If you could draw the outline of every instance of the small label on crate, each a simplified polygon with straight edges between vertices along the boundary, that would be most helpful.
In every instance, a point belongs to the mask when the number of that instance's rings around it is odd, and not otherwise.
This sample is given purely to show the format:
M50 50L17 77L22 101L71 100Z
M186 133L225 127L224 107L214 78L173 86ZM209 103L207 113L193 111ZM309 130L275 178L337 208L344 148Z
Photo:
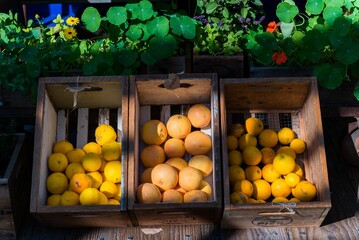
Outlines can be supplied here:
M252 222L254 225L262 227L271 227L287 225L293 221L291 217L283 216L264 216L266 217L261 217L255 218Z

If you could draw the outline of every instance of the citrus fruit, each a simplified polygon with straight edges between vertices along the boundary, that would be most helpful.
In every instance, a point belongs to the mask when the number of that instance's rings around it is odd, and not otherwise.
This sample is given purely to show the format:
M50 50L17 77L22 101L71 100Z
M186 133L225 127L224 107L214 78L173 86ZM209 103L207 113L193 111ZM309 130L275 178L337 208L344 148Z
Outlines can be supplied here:
M72 162L74 163L71 163L67 166L65 170L65 174L69 180L70 180L75 173L85 173L85 169L83 168L82 164L77 162Z
M162 193L162 196L161 201L164 202L178 203L182 203L183 202L183 198L181 193L173 189L168 189Z
M136 192L137 200L141 203L153 203L160 202L162 196L160 191L157 186L151 183L141 183L137 188Z
M87 188L90 188L92 185L92 181L90 176L89 176L85 173L77 173L73 175L73 176L70 180L69 184L69 188L70 190L80 194L83 191Z
M153 167L157 165L157 164L164 163L166 157L164 149L161 146L157 145L148 145L150 146L146 146L141 152L141 160L142 164L146 167Z
M66 140L60 140L55 143L53 147L53 151L51 152L56 153L62 153L66 155L67 152L73 149L73 144Z
M79 148L75 148L71 150L66 153L66 156L69 162L70 163L71 163L75 162L80 163L82 158L85 154L85 151L83 149Z
M108 203L108 199L106 195L104 193L100 192L99 193L99 200L98 204L101 205L107 205Z
M269 163L269 164L264 165L262 169L262 175L263 179L271 183L275 180L279 178L280 178L281 174L280 174L274 169L273 164Z
M91 152L90 153L86 153L84 157L81 160L82 165L85 170L90 172L99 170L99 167L100 169L102 163L101 158L98 154Z
M85 144L82 149L83 149L85 153L94 153L98 155L101 155L102 153L102 149L101 145L97 144L99 143L93 142L89 142Z
M108 205L120 205L120 201L119 201L116 199L110 198L112 199L108 199Z
M259 133L258 139L258 143L263 147L267 147L272 148L276 146L278 142L278 136L276 131L272 129L265 129Z
M115 161L111 161L107 163L104 169L104 171L105 179L114 183L118 183L121 182L122 174L122 166L121 161L117 161L117 160Z
M210 199L212 193L212 189L210 184L207 181L203 180L202 180L198 188L198 190L202 190L201 191L205 192L205 193L207 197L207 199Z
M173 188L177 185L179 179L177 170L173 167L167 164L163 163L159 164L154 167L153 168L151 172L151 177L152 183L156 185L161 191L164 191Z
M233 192L241 192L247 195L247 197L251 197L253 193L253 187L252 183L248 180L246 179L242 179L244 180L237 181L234 185L232 189Z
M289 202L300 202L300 200L296 198L292 197L294 198L289 199Z
M296 158L296 154L294 150L294 149L289 146L283 146L281 147L277 150L276 154L282 154L280 153L286 154L290 156L295 160Z
M296 164L294 159L288 155L286 154L277 154L273 161L273 166L275 170L275 171L282 175L286 175L293 171L295 167Z
M185 116L180 114L174 114L176 115L172 115L168 120L166 124L168 135L174 138L184 139L191 131L191 127L192 127L190 120Z
M61 197L63 195L57 194L54 194L50 195L47 199L46 205L51 206L58 206L60 205Z
M252 146L249 146L245 148L242 153L243 162L248 165L257 165L261 162L262 156L262 154L260 150L256 147Z
M229 169L229 179L230 185L236 184L234 183L236 182L245 179L245 172L243 168L237 165L231 165L233 166L229 166L228 171Z
M295 133L291 128L287 127L282 127L278 132L278 138L279 142L283 145L288 145L295 137Z
M306 148L306 144L303 139L295 138L297 139L293 139L290 143L290 147L294 150L296 154L300 154L304 152Z
M255 136L259 135L260 132L264 129L264 125L262 120L256 117L250 117L245 120L245 128L247 132L248 133Z
M240 138L240 136L242 136L244 134L245 130L243 125L239 123L233 123L230 128L229 131L229 135L232 135L236 137L236 138Z
M148 168L144 169L144 170L141 175L141 183L152 183L151 176L151 172L153 168Z
M292 189L292 195L297 199L302 202L308 202L313 200L316 196L317 190L315 186L315 185L310 182L305 180L298 183L295 188Z
M65 174L60 172L53 172L55 173L51 173L47 178L46 183L47 190L52 194L56 194L60 195L64 193L68 188L68 180Z
M227 138L227 148L230 152L232 150L236 150L238 147L238 140L235 136L231 135L228 135Z
M194 190L199 188L198 187L200 186L202 179L202 175L201 171L195 168L191 167L186 167L179 172L179 177L178 182L180 186L181 187L188 191Z
M278 202L289 202L289 200L285 197L275 197L272 201L273 203Z
M191 157L188 163L189 168L190 167L192 167L197 169L201 172L203 177L207 177L211 172L212 174L213 167L213 163L211 159L206 155L196 155Z
M269 183L266 180L260 179L258 180L257 180L252 183L253 187L253 191L252 198L256 199L257 200L267 200L271 195L271 187Z
M91 187L89 188L83 189L85 190L81 192L79 198L81 205L95 205L99 204L100 197L100 193L99 193L98 189L92 188Z
M246 179L250 181L250 182L254 182L254 181L262 178L262 172L260 168L261 167L259 167L255 165L256 166L248 166L244 169L245 171L245 175Z
M116 183L117 191L117 192L113 198L119 201L120 201L122 196L122 192L121 187L122 187L121 183Z
M102 145L102 155L105 160L109 161L118 160L121 158L122 148L122 144L116 141L112 140L110 140Z
M177 158L175 157L181 158L183 157L186 151L184 143L184 141L180 139L176 138L169 138L164 144L163 148L167 157L170 158Z
M245 193L241 192L239 192L235 191L237 192L232 192L230 195L230 203L233 204L242 204L247 203L249 202L249 198L248 197Z
M292 172L296 174L301 178L303 178L303 173L304 175L302 167L296 163L294 170Z
M266 147L261 149L262 157L261 163L263 164L267 164L272 163L275 156L276 156L276 152L271 148Z
M68 165L68 160L65 154L61 153L54 153L50 155L47 162L48 164L48 168L53 172L63 172L66 168Z
M187 113L187 116L191 123L193 127L198 128L203 128L209 125L211 120L211 112L209 108L206 105L202 104L195 104L191 106Z
M141 138L145 144L150 145L160 145L167 139L167 135L168 135L166 127L163 122L162 122L158 120L150 120L145 123L144 124L141 130Z
M183 202L187 203L196 202L203 202L207 201L207 195L203 191L194 189L196 190L191 190L187 192L183 195Z
M189 165L188 164L183 158L171 158L166 161L165 162L165 163L170 165L175 168L178 172Z
M89 175L92 181L92 187L98 189L101 185L103 181L103 179L101 173L97 171L93 171L95 172L91 172L87 173L88 177Z
M241 152L237 150L233 150L228 153L228 165L236 165L240 166L241 165L243 161Z
M65 206L73 206L78 205L80 204L79 199L79 195L76 193L72 191L65 191L61 196L60 205Z
M291 193L291 187L286 183L284 179L280 178L275 180L271 183L271 190L272 194L275 198L278 197L284 197L284 198L288 197Z
M295 173L291 172L293 173L290 173L285 176L284 177L285 181L289 187L294 188L300 181L301 177Z
M183 188L179 186L179 183L174 189L180 193L181 193L182 196L188 191Z
M103 146L106 142L111 141L115 141L117 137L117 134L112 126L108 124L100 124L95 130L95 138L97 143L101 146Z
M107 164L107 161L105 159L101 158L101 165L99 169L98 170L99 172L103 172L106 164Z
M243 151L246 147L251 146L257 146L257 138L253 135L246 133L245 132L238 140L238 145L240 150Z
M100 186L99 191L106 195L107 198L112 198L117 194L118 190L116 184L110 181L106 180Z
M185 139L185 147L187 152L192 155L199 155L206 154L211 150L212 146L212 142L210 136L205 133L201 131L194 131L190 133L189 133Z

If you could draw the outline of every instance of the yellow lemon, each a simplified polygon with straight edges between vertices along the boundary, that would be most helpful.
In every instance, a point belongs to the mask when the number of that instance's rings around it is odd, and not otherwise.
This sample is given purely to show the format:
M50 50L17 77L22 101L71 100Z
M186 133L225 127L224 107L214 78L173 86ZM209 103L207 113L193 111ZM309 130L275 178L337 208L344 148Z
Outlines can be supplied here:
M280 174L282 175L286 175L293 171L295 167L296 164L294 159L288 155L286 154L277 154L273 161L273 166L275 170L276 171Z
M286 154L290 156L295 160L296 158L296 154L294 150L294 149L289 146L283 146L281 147L277 150L276 154L280 154L282 153Z
M261 167L255 166L247 166L245 169L245 173L246 179L250 181L251 182L253 182L257 180L262 178L262 172L260 168Z
M73 177L74 174L79 173L85 173L85 169L83 168L82 164L77 162L72 162L74 163L71 163L67 166L65 170L65 174L69 180Z
M278 142L278 136L276 131L272 129L265 129L259 133L258 140L259 144L263 147L267 147L272 148L276 146Z
M237 181L234 185L232 191L235 192L241 192L245 194L250 198L252 196L253 192L253 187L252 183L248 180L246 179L242 179L244 180Z
M271 148L266 147L261 149L262 157L261 163L263 164L267 164L272 163L275 156L276 156L276 152Z
M257 180L252 183L253 185L253 191L252 198L256 199L257 200L267 200L271 195L271 187L269 183L265 180L264 179L261 179Z
M288 185L289 186L292 188L294 188L300 181L301 177L295 173L291 172L293 173L290 173L285 176L284 177L285 181Z
M113 198L119 201L120 201L120 200L122 196L122 192L121 187L122 186L121 183L117 183L115 184L117 188L117 192Z
M244 134L245 130L243 125L239 123L236 123L232 124L229 130L229 135L232 135L236 137L237 138L238 138Z
M61 153L65 154L69 151L73 149L73 144L66 140L61 140L57 142L56 142L53 147L53 153Z
M51 206L59 206L60 204L61 199L61 195L59 194L54 194L50 195L47 199L47 201L46 205Z
M101 185L99 190L107 196L107 198L112 198L117 194L118 190L116 184L112 182L108 181L104 181Z
M308 202L313 200L314 199L315 199L317 192L316 186L312 183L308 181L300 181L292 191L292 195L297 199L302 202Z
M306 148L306 144L304 140L296 138L297 139L293 139L290 143L290 147L294 150L296 154L300 154L304 152Z
M245 179L245 174L244 169L237 165L231 165L233 166L229 166L229 181L231 185L235 184L237 181Z
M102 153L102 148L98 143L94 142L90 142L86 144L85 144L82 149L83 149L85 153L94 153L98 155L101 155Z
M283 197L276 197L272 200L273 204L275 202L289 202L289 200L287 198Z
M86 154L84 150L80 148L75 148L71 150L66 153L66 156L69 162L71 163L75 162L80 163L83 156Z
M100 194L98 190L99 189L93 188L86 188L85 190L80 193L79 200L81 205L95 205L99 204L100 198Z
M279 142L283 145L288 145L295 137L295 133L292 129L287 127L282 127L278 132L278 138Z
M259 135L260 132L264 129L264 125L262 120L256 117L250 117L245 120L245 128L247 132L248 133L255 136Z
M65 174L60 172L56 172L51 174L47 177L46 184L47 190L51 193L60 195L65 192L68 188L68 180Z
M293 198L289 199L289 202L300 202L300 200L296 198Z
M68 165L68 160L65 154L61 153L54 153L50 155L48 159L48 168L53 172L63 172L66 168Z
M269 163L269 164L264 165L262 169L262 175L263 179L271 183L275 180L280 178L281 176L281 174L280 174L274 169L273 164Z
M238 148L238 140L235 136L229 135L227 137L227 148L229 151L234 150Z
M111 205L120 205L120 201L119 201L115 199L111 198L112 199L108 199L108 204Z
M246 133L247 134L243 134L238 140L238 145L240 150L243 151L246 147L251 146L256 146L257 144L257 138L253 135Z
M252 146L249 146L245 148L242 153L243 162L248 165L257 165L261 162L262 156L262 154L260 150L256 147Z
M81 161L83 168L87 171L91 172L99 170L99 167L100 169L102 163L101 158L98 154L91 152L89 153L88 153L83 157Z
M241 192L232 192L230 195L230 203L233 204L241 204L248 203L249 199L247 195Z
M292 172L296 174L302 179L303 177L304 172L303 171L302 167L296 163L294 170Z
M97 171L93 171L95 172L91 172L87 173L88 177L89 175L92 181L92 187L98 189L101 185L103 181L101 173Z
M104 193L100 192L99 193L99 203L97 204L102 205L107 205L108 203L108 199L106 195Z
M241 165L243 161L241 152L237 150L233 150L228 153L228 165L236 165L240 166Z
M121 157L122 150L122 146L121 143L114 141L111 140L103 144L102 149L102 155L104 159L108 161L119 160Z
M96 141L99 145L103 146L106 142L111 141L115 141L117 137L117 135L114 129L111 125L107 124L100 124L95 130L95 135Z
M280 178L275 180L271 183L271 190L272 194L275 198L278 197L284 197L284 198L288 197L291 193L291 187L286 183L284 179Z
M61 198L60 205L65 206L72 206L79 205L79 195L76 193L72 191L65 191L61 196Z
M101 158L101 165L99 169L98 170L99 172L103 172L106 164L107 164L107 161L103 158Z
M110 181L114 183L119 183L121 182L122 174L122 165L120 161L111 161L107 163L104 169L104 173L106 180Z

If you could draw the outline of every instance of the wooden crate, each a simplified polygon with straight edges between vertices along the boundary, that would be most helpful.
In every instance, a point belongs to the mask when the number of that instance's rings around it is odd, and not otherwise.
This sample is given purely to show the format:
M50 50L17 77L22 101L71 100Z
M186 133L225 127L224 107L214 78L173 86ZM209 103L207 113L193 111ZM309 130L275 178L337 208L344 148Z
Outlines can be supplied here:
M225 228L247 228L270 227L311 227L320 225L329 211L331 204L322 125L316 78L310 77L302 77L298 78L257 78L235 79L220 79L220 99L222 143L224 210L221 226ZM307 144L307 151L295 160L303 167L306 178L317 186L317 196L315 201L283 204L268 203L260 204L230 204L230 193L226 137L227 133L227 128L233 122L239 122L243 123L247 116L256 116L262 119L265 125L276 130L284 126L291 127Z
M220 146L219 126L218 85L217 79L215 74L192 74L174 75L143 75L133 76L130 81L129 131L130 129L129 172L129 189L129 209L133 218L133 225L145 226L172 225L187 225L211 223L219 223L222 209L221 180L221 168L219 152ZM201 130L212 136L212 150L210 154L214 164L212 174L206 178L212 186L212 196L208 202L194 203L169 203L141 204L136 199L136 190L140 183L140 175L144 168L139 157L144 145L140 137L140 132L143 124L150 119L157 119L161 120L165 123L169 116L178 113L185 114L188 108L194 103L201 103L206 104L211 109L212 117L210 128ZM169 89L165 87L174 77L180 85L178 88ZM187 161L190 156L184 156Z
M30 208L31 213L42 223L56 227L125 227L131 225L127 212L127 151L128 119L128 78L117 76L112 77L61 77L43 78L39 80L36 127L34 153L33 174ZM85 143L95 140L95 128L102 123L108 123L117 131L118 141L122 141L122 154L121 158L122 166L122 196L120 205L82 206L47 206L46 201L48 194L46 188L46 179L49 174L47 159L52 152L52 147L55 142L62 139L67 139L76 147L82 148Z
M31 171L30 172L31 162L29 156L31 153L30 147L26 141L25 132L16 134L17 139L12 156L5 170L4 175L0 177L0 239L16 239L18 233L22 224L25 211L29 204L29 200Z

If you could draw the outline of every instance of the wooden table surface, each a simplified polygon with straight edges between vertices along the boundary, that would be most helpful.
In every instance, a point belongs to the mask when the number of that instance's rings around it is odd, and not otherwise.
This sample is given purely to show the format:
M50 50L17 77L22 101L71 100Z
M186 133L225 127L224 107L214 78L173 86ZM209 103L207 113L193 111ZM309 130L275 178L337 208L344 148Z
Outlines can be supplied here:
M347 123L353 121L353 118L327 117L323 119L323 125L329 177L331 195L332 207L320 228L268 228L246 229L221 229L217 226L211 225L187 226L155 226L152 228L142 228L138 227L130 228L81 228L71 229L53 228L42 225L38 222L27 212L17 239L49 239L53 240L88 239L108 240L113 239L131 239L136 240L141 239L174 239L178 240L211 239L293 239L339 239L337 240L359 239L359 202L358 198L359 194L358 190L359 180L359 168L350 165L343 160L341 148L342 139L347 130Z

